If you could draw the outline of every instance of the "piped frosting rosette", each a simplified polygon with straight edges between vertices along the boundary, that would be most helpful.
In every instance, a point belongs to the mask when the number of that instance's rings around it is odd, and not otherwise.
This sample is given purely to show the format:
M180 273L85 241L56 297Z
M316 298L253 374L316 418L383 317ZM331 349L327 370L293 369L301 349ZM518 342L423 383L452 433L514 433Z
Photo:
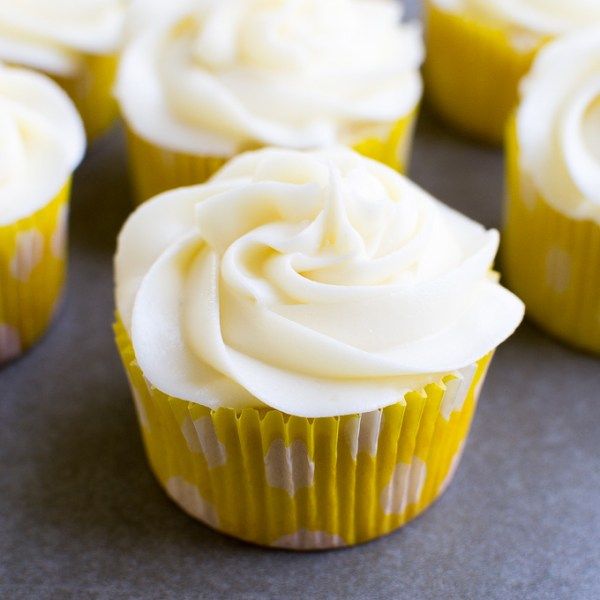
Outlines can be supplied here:
M302 149L321 147L336 143L351 144L363 138L365 126L389 126L416 109L422 88L419 70L423 53L418 26L401 24L402 10L398 3L386 0L294 0L262 1L180 0L171 3L142 1L134 4L130 24L130 41L123 56L116 93L129 126L142 138L174 151L214 156L230 156L249 147L273 145Z
M6 67L0 63L0 226L9 224L30 215L41 208L57 194L83 156L85 140L81 121L68 97L59 87L45 77L26 70Z
M498 232L487 230L448 208L387 167L341 148L313 153L268 149L242 155L228 164L207 184L166 193L137 209L120 233L116 263L116 291L118 312L130 336L137 363L150 384L166 394L211 408L269 407L307 418L367 412L395 403L407 393L477 361L507 338L522 319L523 303L499 285L491 267L498 245Z
M600 26L582 30L561 39L546 47L536 60L532 70L522 85L522 101L517 114L517 131L521 148L521 165L541 195L557 210L577 219L591 219L600 224Z
M0 0L0 59L16 64L25 65L57 76L68 76L74 74L80 68L81 54L104 55L115 53L120 45L125 19L125 9L127 1L121 0Z

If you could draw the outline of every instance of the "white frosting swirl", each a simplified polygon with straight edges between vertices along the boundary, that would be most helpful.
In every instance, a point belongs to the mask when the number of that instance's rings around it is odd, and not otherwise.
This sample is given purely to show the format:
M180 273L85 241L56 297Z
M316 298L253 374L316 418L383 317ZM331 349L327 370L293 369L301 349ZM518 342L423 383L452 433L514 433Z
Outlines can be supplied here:
M101 55L114 53L118 50L123 32L127 0L0 0L0 60L39 69L51 74L67 76L79 70L81 54L94 54Z
M132 9L132 39L124 51L116 91L128 123L139 135L157 144L182 152L228 156L258 144L305 149L356 141L376 127L388 126L414 109L420 100L422 84L418 70L423 52L418 25L401 25L402 8L392 0L180 0L171 2L143 0Z
M536 188L546 200L558 210L576 219L592 219L600 224L600 25L564 37L545 47L538 56L530 73L522 85L522 100L517 117L522 169L531 177Z
M440 7L488 21L509 29L533 34L539 37L554 36L587 25L591 22L600 21L600 2L596 0L433 0Z
M6 67L0 64L0 225L11 223L32 213L43 206L57 194L81 159L85 148L85 136L81 120L68 96L49 78L28 70Z
M393 170L344 148L310 153L270 149L244 154L228 163L209 183L162 194L139 208L130 218L120 234L116 259L116 295L118 311L131 338L138 363L148 380L165 393L210 407L270 406L287 413L310 417L340 415L373 410L399 401L408 390L417 389L443 374L472 364L509 336L523 317L523 303L498 284L490 270L498 245L498 235L442 205Z

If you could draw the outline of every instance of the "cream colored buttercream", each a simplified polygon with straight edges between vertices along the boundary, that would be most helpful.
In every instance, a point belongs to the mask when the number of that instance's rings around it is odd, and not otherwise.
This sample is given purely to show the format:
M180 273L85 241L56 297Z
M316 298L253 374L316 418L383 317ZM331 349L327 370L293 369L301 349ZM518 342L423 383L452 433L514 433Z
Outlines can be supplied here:
M177 0L170 2L143 0L133 5L130 23L130 37L121 62L116 93L128 125L142 138L171 150L227 157L253 146L275 145L299 149L323 147L338 143L351 144L362 139L376 127L388 127L415 109L420 99L422 86L418 69L424 55L418 25L401 24L402 8L393 0Z
M8 224L31 214L49 202L59 191L82 158L85 146L85 137L81 120L68 96L49 78L24 69L6 67L0 64L0 225Z
M442 205L392 169L341 148L311 153L270 149L244 154L228 163L209 183L164 194L139 207L120 233L116 261L116 298L119 313L131 337L139 365L149 381L163 392L210 407L269 406L294 415L313 417L366 412L397 402L408 392L453 371L469 366L508 337L523 317L523 303L499 285L490 270L498 245L498 235Z
M529 75L522 85L522 98L517 117L521 162L524 173L530 176L535 188L552 207L576 219L592 219L600 224L600 26L582 30L560 39L545 47L538 56Z
M115 53L119 48L122 38L127 4L127 0L0 0L0 60L41 70L54 75L67 76L74 74L79 68L82 54L102 55Z

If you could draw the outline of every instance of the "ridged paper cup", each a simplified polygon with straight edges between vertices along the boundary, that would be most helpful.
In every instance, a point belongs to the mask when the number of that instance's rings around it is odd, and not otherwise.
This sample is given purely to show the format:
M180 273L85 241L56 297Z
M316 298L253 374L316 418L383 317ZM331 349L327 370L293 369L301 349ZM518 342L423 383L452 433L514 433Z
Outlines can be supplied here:
M427 57L424 70L426 98L435 111L448 123L469 136L497 145L502 143L507 120L518 100L518 86L521 79L528 71L541 44L519 50L504 30L479 21L473 18L442 9L432 0L426 0L426 41Z
M165 149L144 139L128 127L127 132L127 142L129 170L134 190L136 204L140 204L156 195L168 190L205 182L229 160L227 157L194 155Z
M73 101L83 120L88 140L92 141L108 130L118 117L118 106L113 94L113 88L116 75L118 61L116 55L85 55L82 59L82 65L79 71L71 77L63 77L49 74L67 93Z
M272 409L215 410L165 395L149 384L137 364L129 336L119 321L115 327L117 343L131 387L149 464L166 493L189 515L226 534L260 545L299 550L311 550L355 545L389 533L423 512L444 492L458 466L491 353L472 366L407 395L395 404L373 412L338 417L310 419L287 415Z
M536 189L529 177L521 171L516 119L511 119L507 131L507 195L506 218L502 251L503 269L508 286L519 295L526 304L528 317L545 330L565 342L584 350L600 354L600 225L594 221L573 219L552 207Z
M137 205L158 194L171 189L205 182L232 157L195 155L178 152L162 147L147 140L128 127L127 131L129 167ZM353 146L359 153L384 163L401 172L406 172L410 159L415 124L418 113L417 107L385 132L380 131L360 141Z
M68 214L68 204L70 192L70 178L55 198L46 205L29 216L7 225L0 225L0 365L15 358L35 344L48 328L60 304L66 273Z

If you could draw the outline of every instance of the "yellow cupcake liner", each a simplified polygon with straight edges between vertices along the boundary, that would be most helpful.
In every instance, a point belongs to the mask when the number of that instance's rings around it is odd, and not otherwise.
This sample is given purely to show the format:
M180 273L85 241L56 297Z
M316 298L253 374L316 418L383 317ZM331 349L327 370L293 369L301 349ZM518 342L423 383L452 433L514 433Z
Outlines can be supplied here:
M592 220L576 220L554 209L535 189L532 181L521 171L516 123L514 118L509 125L507 136L507 197L506 216L502 250L503 270L508 286L518 294L526 304L528 317L551 334L573 346L600 354L600 225Z
M411 155L414 132L419 111L417 107L408 114L394 123L387 135L379 136L370 136L354 144L353 149L363 155L383 163L392 168L402 173L406 173L409 167Z
M393 531L421 513L446 489L458 465L491 354L458 374L449 375L419 391L412 392L392 406L372 412L339 417L309 419L287 415L272 409L214 410L165 395L148 383L136 362L131 342L120 321L114 326L117 343L132 390L148 460L161 486L184 511L215 529L248 542L266 546L304 550L338 547L361 543Z
M66 272L68 216L68 204L70 192L70 178L57 196L45 206L27 217L8 225L0 225L0 364L15 358L34 344L47 329L60 303Z
M427 0L426 5L426 37L427 57L424 70L426 98L435 111L447 122L468 135L489 143L500 145L503 139L506 123L518 99L518 86L521 79L529 70L533 60L542 43L536 47L519 50L505 30L473 18L442 9L432 0Z
M232 157L201 156L172 151L149 142L128 127L127 131L129 166L137 205L164 191L205 182ZM384 163L402 173L407 169L411 152L414 129L418 112L416 108L392 126L388 133L381 136L374 135L360 141L352 147L360 153Z
M202 183L207 180L227 162L228 158L213 156L197 156L174 151L163 148L148 141L141 137L128 127L127 132L127 143L129 159L129 169L137 205L165 191L181 187Z
M88 140L92 141L104 133L115 121L118 116L118 106L113 95L113 87L116 75L118 61L116 55L85 55L82 59L82 65L79 71L72 77L62 77L49 74L67 93L71 98L76 106L83 120Z

